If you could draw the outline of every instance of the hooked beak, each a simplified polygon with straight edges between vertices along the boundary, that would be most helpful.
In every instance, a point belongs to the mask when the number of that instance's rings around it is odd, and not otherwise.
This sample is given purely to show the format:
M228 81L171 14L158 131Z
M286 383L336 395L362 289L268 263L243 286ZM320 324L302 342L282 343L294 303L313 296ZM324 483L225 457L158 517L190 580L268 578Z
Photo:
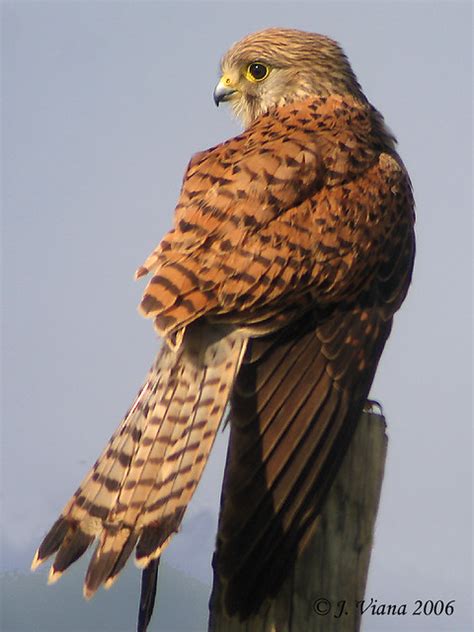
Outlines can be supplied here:
M237 90L233 88L229 78L224 75L216 86L213 95L214 101L217 107L220 102L228 101L231 97Z

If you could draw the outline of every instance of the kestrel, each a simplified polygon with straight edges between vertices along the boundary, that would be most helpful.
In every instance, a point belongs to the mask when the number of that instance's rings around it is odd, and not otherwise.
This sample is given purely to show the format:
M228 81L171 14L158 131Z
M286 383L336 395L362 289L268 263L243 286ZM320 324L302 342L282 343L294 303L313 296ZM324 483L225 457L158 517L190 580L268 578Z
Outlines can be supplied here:
M293 558L300 553L313 530L322 502L342 459L364 405L396 311L404 300L411 278L414 256L414 204L409 177L395 149L395 140L378 111L368 102L341 47L328 37L296 30L271 28L248 36L233 46L222 58L222 76L214 92L215 103L228 102L246 128L238 136L193 156L186 171L172 227L136 274L137 278L151 273L139 310L152 320L164 343L134 403L106 447L44 539L35 556L33 568L55 553L48 581L53 582L98 539L84 582L84 596L89 597L102 585L110 587L135 548L137 565L144 568L139 629L146 630L153 606L159 557L177 529L198 483L228 403L230 441L223 490L218 545L214 565L223 586L223 603L228 613L244 618L257 610L278 587Z

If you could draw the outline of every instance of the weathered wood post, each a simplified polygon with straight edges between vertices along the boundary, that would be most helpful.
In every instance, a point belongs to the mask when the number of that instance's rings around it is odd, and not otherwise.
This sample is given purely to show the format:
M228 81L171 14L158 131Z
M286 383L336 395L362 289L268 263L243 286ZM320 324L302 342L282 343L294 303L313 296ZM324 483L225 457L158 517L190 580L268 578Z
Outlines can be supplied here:
M209 632L357 632L360 627L360 609L355 607L356 602L364 598L375 524L383 476L387 445L386 426L384 416L367 411L361 417L339 472L326 499L316 532L304 553L297 561L293 571L274 600L258 615L243 623L228 617L219 610L218 600L214 601L210 615ZM215 585L212 592L220 590Z

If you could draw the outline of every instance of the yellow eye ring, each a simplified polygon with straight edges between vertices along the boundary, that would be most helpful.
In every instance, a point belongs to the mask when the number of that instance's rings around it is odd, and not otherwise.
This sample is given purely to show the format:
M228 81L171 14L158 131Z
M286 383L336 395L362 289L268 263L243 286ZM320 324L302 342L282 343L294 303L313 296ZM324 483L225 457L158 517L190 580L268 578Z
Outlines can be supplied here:
M253 62L248 65L246 72L246 78L251 81L256 82L262 81L269 75L270 69L269 67L261 62Z

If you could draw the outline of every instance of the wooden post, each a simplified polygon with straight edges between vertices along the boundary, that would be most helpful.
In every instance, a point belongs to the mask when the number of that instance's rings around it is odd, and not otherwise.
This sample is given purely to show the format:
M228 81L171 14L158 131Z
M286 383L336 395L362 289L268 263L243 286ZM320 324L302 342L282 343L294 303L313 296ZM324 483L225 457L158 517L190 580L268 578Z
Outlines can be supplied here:
M361 417L346 455L326 500L315 534L276 597L261 613L249 620L242 622L226 616L219 608L217 600L211 607L209 632L357 632L360 627L360 609L356 607L356 602L364 598L374 530L382 483L387 446L386 426L384 416L366 411Z

